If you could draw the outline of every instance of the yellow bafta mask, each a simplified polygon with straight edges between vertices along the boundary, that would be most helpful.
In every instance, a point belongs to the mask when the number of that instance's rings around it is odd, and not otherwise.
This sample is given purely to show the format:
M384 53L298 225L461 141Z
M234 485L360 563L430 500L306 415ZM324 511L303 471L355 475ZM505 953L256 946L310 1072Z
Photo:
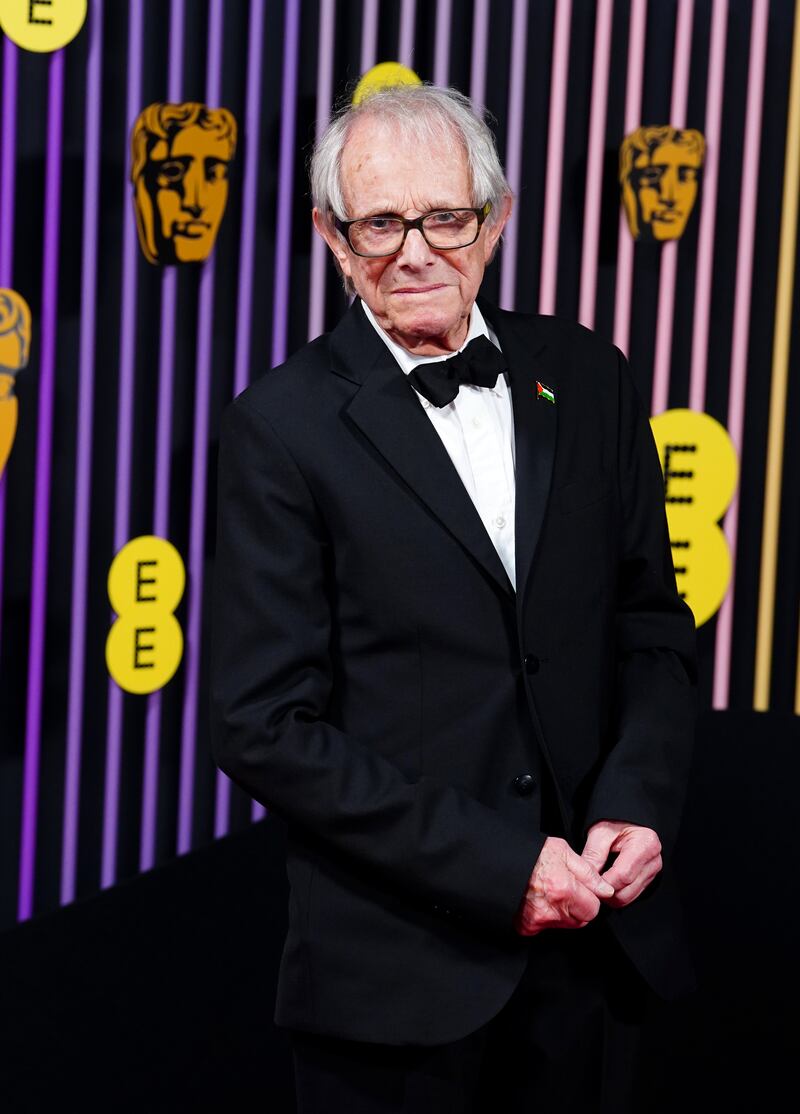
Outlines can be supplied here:
M15 290L0 288L0 477L3 473L15 438L18 414L18 399L14 391L15 378L18 371L27 366L30 348L31 328L31 313L26 301Z
M227 202L229 165L234 156L237 138L237 125L233 114L225 108L211 109L195 101L181 104L153 103L139 114L132 132L132 177L137 227L141 250L150 263L171 264L204 261L212 251Z
M620 148L620 179L623 204L632 236L637 240L662 241L681 238L696 200L700 173L705 153L705 139L699 131L691 129L680 130L667 126L649 126L639 128L624 138Z

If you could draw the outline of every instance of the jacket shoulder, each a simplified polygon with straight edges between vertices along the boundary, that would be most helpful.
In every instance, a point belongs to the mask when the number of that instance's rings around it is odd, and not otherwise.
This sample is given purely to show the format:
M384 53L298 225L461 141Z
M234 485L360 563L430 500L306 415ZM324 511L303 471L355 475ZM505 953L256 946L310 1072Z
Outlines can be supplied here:
M306 409L310 400L318 396L330 378L329 334L325 333L309 342L279 365L256 376L228 405L233 406L243 405L258 412L264 417L270 420L287 409L301 404Z

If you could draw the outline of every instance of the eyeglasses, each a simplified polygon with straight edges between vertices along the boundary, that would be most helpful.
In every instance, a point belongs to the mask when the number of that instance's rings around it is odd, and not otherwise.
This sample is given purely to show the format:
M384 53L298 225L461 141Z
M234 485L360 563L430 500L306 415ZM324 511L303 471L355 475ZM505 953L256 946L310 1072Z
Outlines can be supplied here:
M429 246L437 250L453 250L471 245L477 240L482 225L491 209L491 202L479 208L464 208L432 211L414 219L407 219L395 214L383 214L347 221L335 219L335 226L343 235L352 251L359 256L374 258L392 255L400 251L410 230L415 229L419 231Z

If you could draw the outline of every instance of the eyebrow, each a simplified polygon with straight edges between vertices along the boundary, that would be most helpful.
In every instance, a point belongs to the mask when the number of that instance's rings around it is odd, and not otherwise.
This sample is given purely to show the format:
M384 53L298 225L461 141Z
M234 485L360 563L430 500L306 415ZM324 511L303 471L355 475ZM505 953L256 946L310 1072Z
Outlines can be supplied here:
M433 203L426 209L421 212L425 213L442 210L454 210L464 208L472 208L468 205L453 204L452 202L438 201ZM358 219L366 219L372 217L390 215L399 216L401 215L398 209L394 209L387 207L382 208L376 208L366 213L362 214Z

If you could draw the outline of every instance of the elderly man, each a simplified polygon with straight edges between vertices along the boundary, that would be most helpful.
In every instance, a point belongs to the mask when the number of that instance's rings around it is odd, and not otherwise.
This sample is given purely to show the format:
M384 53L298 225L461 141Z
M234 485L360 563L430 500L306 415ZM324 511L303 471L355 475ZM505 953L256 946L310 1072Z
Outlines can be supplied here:
M686 778L693 720L693 621L675 590L657 451L623 356L576 324L501 311L476 296L513 204L489 131L461 94L429 85L381 91L337 116L317 145L311 164L313 219L355 300L336 328L254 382L225 410L221 437L211 700L215 758L227 775L288 823L289 927L280 972L275 1021L292 1032L299 1111L448 1113L529 1109L625 1111L633 1078L632 1047L648 989L672 996L692 984L669 866Z

